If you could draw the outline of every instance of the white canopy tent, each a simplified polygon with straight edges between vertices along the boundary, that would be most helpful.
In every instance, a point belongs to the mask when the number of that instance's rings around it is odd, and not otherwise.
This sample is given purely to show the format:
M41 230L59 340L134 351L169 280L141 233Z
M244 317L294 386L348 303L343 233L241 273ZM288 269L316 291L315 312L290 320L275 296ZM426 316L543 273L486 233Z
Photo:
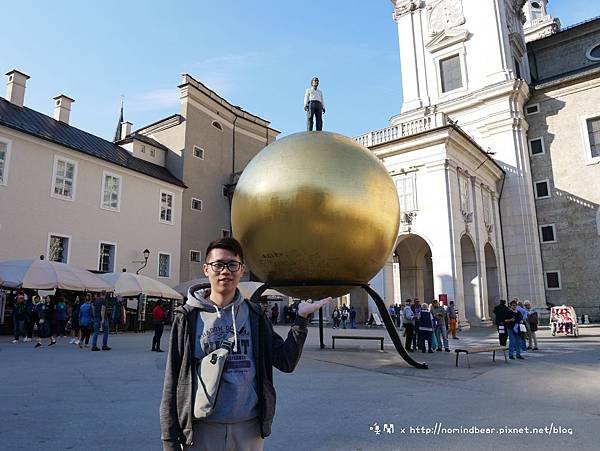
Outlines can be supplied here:
M133 297L142 294L151 297L182 300L183 296L170 287L163 283L146 276L127 272L114 272L112 273L99 274L101 278L112 287L116 294L125 297Z
M98 276L84 269L58 262L43 260L11 260L0 262L0 286L7 288L16 288L41 289L46 290L59 289L77 291L112 291L112 287Z

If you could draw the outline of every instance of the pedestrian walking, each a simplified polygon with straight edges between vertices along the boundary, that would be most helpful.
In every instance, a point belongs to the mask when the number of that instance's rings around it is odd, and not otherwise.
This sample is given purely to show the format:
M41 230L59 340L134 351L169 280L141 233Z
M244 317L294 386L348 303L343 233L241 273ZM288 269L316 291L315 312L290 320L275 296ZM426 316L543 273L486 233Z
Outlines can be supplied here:
M448 320L449 328L449 335L454 339L458 339L457 335L456 337L458 319L457 316L457 312L455 306L454 301L450 301L447 311Z
M355 306L351 306L349 312L350 324L352 329L356 329L356 315L357 313L355 308L353 307Z
M333 311L332 314L332 320L333 324L332 328L334 329L339 328L340 323L341 319L341 314L340 309L336 306Z
M33 302L33 298L34 297L30 296L25 299L26 314L25 325L25 329L26 335L23 341L26 342L30 342L32 341L34 325L35 325L34 313L35 307Z
M418 324L420 317L421 310L421 306L420 302L418 298L414 298L411 307L414 313L414 316L415 324ZM418 327L415 327L413 337L413 349L417 348L419 330Z
M424 354L426 351L425 345L427 341L427 352L433 353L433 335L435 320L434 316L431 313L427 304L423 304L421 309L421 313L418 324L419 332L419 340L418 347Z
M271 309L271 321L273 325L277 325L279 314L279 308L277 303L274 303L274 304Z
M12 316L14 336L12 343L19 343L20 337L24 336L24 342L27 336L25 327L27 316L27 308L25 304L25 299L23 293L17 294L15 305L13 309Z
M528 348L527 349L535 351L538 350L537 332L539 320L538 319L538 313L531 308L531 302L527 300L524 301L524 306L528 312L527 321L529 328Z
M515 353L517 359L524 359L521 355L522 346L521 343L521 335L520 326L523 320L522 314L517 309L517 300L513 299L510 303L510 308L504 319L504 323L507 329L509 340L509 359L515 359Z
M55 312L55 305L51 297L48 295L44 297L43 307L44 319L43 325L45 338L47 337L50 340L48 346L56 345L57 341L56 339L58 335L57 330L57 326Z
M405 329L406 333L406 337L405 346L408 351L413 352L416 348L414 344L414 331L416 319L411 305L412 300L408 299L405 302L405 306L403 312L403 322Z
M64 296L60 294L55 300L54 314L56 325L56 335L65 338L67 333L65 328L67 321L67 305Z
M79 313L81 305L80 298L79 296L76 296L75 301L70 305L69 305L67 310L69 316L67 321L67 325L70 330L71 339L69 343L72 344L79 345L80 341L79 336L80 332L79 317Z
M81 332L81 336L79 340L79 347L81 348L89 346L90 334L91 334L93 309L92 302L92 294L87 292L85 302L80 306L79 313L79 323Z
M48 338L49 340L48 346L52 346L56 344L56 340L53 335L51 323L49 319L53 314L51 307L51 302L49 296L45 296L43 301L39 296L35 296L34 301L38 325L37 330L37 341L35 348L41 347L43 339Z
M152 342L152 351L159 352L163 352L160 345L161 339L163 332L164 328L165 312L162 306L162 302L159 300L154 308L153 307L152 313L154 328L154 334Z
M109 324L107 308L106 292L102 291L100 295L94 300L92 312L93 325L92 346L91 351L101 351L97 346L97 341L100 328L101 326L103 330L103 338L102 351L108 351L111 349L108 345L109 329L110 328Z
M349 317L349 313L348 308L344 305L343 304L341 311L341 315L340 319L341 319L342 328L345 329L347 328L347 322Z
M187 303L176 310L171 332L160 412L161 436L164 450L237 450L258 451L263 449L265 438L270 435L275 412L276 394L273 384L273 366L284 372L292 372L298 363L307 334L308 316L329 303L331 298L315 302L305 301L299 304L295 322L284 341L274 330L271 323L264 315L261 308L246 300L238 290L238 284L245 270L242 247L234 238L223 238L208 245L203 269L210 282L210 289L203 289L202 285L192 286L189 291ZM211 390L207 393L204 387L218 387L218 392ZM222 372L216 371L217 364Z
M431 313L434 317L436 321L436 325L434 330L436 338L437 344L437 351L442 351L442 344L446 352L450 352L448 340L446 327L447 313L443 306L439 304L438 300L432 300L432 306Z
M495 317L494 321L498 331L499 338L499 342L501 346L506 346L507 342L508 334L507 326L505 324L505 319L510 311L510 309L506 304L506 300L500 299L499 304L494 307L493 312Z

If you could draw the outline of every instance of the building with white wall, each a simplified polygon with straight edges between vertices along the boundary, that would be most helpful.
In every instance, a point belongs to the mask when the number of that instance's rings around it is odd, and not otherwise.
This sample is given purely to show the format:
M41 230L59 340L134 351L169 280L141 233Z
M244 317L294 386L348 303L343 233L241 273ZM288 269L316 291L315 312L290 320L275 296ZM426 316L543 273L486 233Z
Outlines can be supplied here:
M540 229L538 218L541 209L534 168L540 167L540 159L531 158L530 121L542 120L527 114L531 100L539 97L541 67L561 65L555 76L598 66L593 54L584 62L583 51L569 67L564 58L585 43L574 34L559 33L560 21L548 14L547 1L505 0L466 1L458 0L392 0L399 38L403 99L400 114L392 118L388 127L370 132L356 138L380 157L396 181L402 206L402 227L393 259L374 282L380 286L388 304L415 296L427 302L443 294L456 301L461 321L473 324L488 324L492 307L499 299L516 297L530 300L537 309L545 308L550 292L557 276L555 270L548 272L548 259L542 256L540 236L548 231ZM598 94L594 91L586 106L573 95L571 111L586 112L585 126L598 115L591 105L598 104ZM570 296L560 296L561 302L569 302L587 308L593 301L573 284ZM559 114L536 127L536 135L548 133L550 123L561 123ZM580 265L589 260L589 253L579 252L571 257ZM567 155L559 167L553 166L555 174L569 171ZM564 57L540 49L555 48L562 41ZM593 177L580 182L599 192L600 187ZM593 53L593 35L587 32L586 49ZM595 195L585 195L594 211ZM580 84L579 90L592 94ZM586 275L587 286L594 283ZM586 224L595 224L586 216ZM572 169L573 179L578 171Z
M42 255L48 259L68 263L91 270L108 272L125 268L133 272L142 265L133 261L144 261L143 250L150 249L150 257L143 273L172 285L179 281L179 268L182 198L185 185L162 165L137 158L124 148L69 125L72 99L63 95L54 98L54 118L25 107L24 103L27 75L14 70L8 73L7 96L0 100L0 259L33 259Z

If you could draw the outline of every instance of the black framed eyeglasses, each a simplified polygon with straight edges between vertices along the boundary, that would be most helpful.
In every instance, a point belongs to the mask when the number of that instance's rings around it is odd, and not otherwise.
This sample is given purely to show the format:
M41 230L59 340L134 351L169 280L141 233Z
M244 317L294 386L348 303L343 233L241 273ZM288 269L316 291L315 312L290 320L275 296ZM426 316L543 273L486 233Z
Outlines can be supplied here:
M225 262L217 261L215 262L207 263L213 271L218 272L222 272L226 268L233 273L239 271L242 265L242 263L238 261L233 261Z

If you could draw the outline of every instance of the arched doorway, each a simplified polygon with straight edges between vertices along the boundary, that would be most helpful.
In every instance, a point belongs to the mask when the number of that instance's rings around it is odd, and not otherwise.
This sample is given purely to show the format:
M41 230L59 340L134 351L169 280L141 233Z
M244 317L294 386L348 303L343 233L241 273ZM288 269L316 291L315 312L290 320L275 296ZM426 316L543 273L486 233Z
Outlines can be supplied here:
M395 250L394 260L398 264L399 268L398 274L395 278L394 283L397 288L399 285L400 300L419 298L423 302L429 303L434 297L432 254L429 244L424 239L417 235L413 234L400 236L398 244Z
M474 246L470 237L465 234L460 240L462 260L463 292L464 296L465 315L468 320L473 321L481 318L481 314L479 306L479 281L477 265L477 260Z
M487 305L488 309L487 316L489 318L494 307L498 302L500 295L497 258L493 248L490 243L487 243L484 248L486 271L487 293Z

